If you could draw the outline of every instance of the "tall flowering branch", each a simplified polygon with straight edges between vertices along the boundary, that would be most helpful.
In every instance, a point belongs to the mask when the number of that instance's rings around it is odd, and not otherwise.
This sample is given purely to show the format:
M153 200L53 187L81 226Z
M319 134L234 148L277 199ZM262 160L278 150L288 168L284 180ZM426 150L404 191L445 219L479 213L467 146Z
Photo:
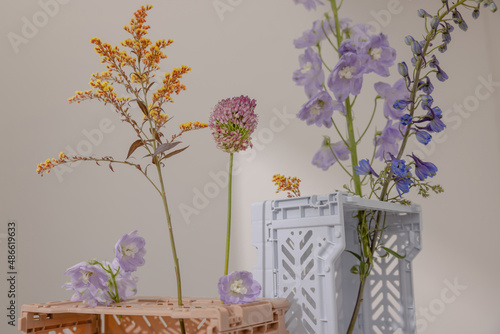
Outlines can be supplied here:
M228 275L230 247L231 225L231 210L233 155L236 152L240 152L252 147L251 136L255 129L258 123L258 118L254 111L256 105L256 101L246 96L242 96L221 100L215 107L209 118L209 126L212 131L212 135L219 149L230 154L228 182L228 209L227 213L226 246L224 271L224 275Z
M414 154L405 154L408 141L413 137L422 145L427 145L432 139L432 133L442 132L446 127L441 109L435 105L432 95L434 88L432 81L434 76L439 81L446 81L448 76L435 53L447 51L455 27L466 31L468 26L460 10L470 10L474 19L479 17L481 5L494 12L498 9L492 0L461 0L451 3L447 0L441 0L441 6L434 16L422 9L416 14L425 20L425 38L420 41L410 36L405 37L405 42L411 49L413 56L410 63L413 67L412 72L405 61L397 65L401 78L391 85L383 82L377 82L374 87L376 93L374 110L367 124L362 127L360 132L355 132L354 115L356 98L361 92L365 76L372 73L386 78L396 58L395 50L390 45L385 34L370 35L369 26L362 24L352 24L351 20L339 18L340 5L334 0L329 0L331 12L325 15L325 19L316 21L311 29L294 41L295 47L306 50L299 58L300 69L294 72L293 79L297 85L303 86L309 100L296 115L310 125L335 129L340 140L333 145L329 136L325 136L320 149L313 157L313 165L326 170L337 162L349 175L351 182L343 187L353 194L386 201L409 203L403 196L413 188L425 198L432 192L439 193L443 191L439 185L432 185L426 180L435 176L438 169L433 163L423 161ZM348 332L352 334L362 300L365 282L372 269L375 253L382 248L395 256L401 256L385 248L381 242L384 229L382 212L378 212L367 221L368 212L361 210L358 214L358 226L360 249L356 256L360 262L351 269L360 276L360 288ZM374 131L373 141L374 147L368 158L358 160L358 145L370 127L377 108L376 102L380 99L384 100L383 113L387 123L381 131ZM322 47L324 43L333 47L339 58L335 65L329 64ZM309 11L324 2L317 0L294 1L303 4ZM379 159L383 164L378 172L371 166ZM341 162L350 158L351 170ZM324 69L328 71L328 75L323 74ZM406 157L412 159L408 163Z
M171 217L167 201L162 169L167 159L184 151L188 147L178 148L180 137L186 132L207 127L207 123L193 122L181 124L177 132L167 137L165 131L171 117L165 112L166 104L175 102L173 96L187 89L179 80L192 69L184 65L164 74L160 84L155 81L156 73L160 68L159 62L168 57L162 51L174 41L170 40L160 40L153 42L146 37L150 28L146 23L147 12L153 8L150 4L137 9L129 24L122 28L131 36L120 43L122 48L101 41L98 37L90 39L96 52L101 58L101 63L106 65L106 71L92 74L90 81L91 90L78 91L69 99L70 103L79 103L88 100L97 100L103 103L112 105L122 121L129 124L135 133L136 140L131 143L124 160L115 159L109 155L101 158L75 156L69 157L62 152L58 158L48 159L37 166L37 173L43 175L59 165L80 161L93 161L98 164L104 162L113 170L113 164L122 164L135 167L153 186L161 198L167 222L177 284L178 305L182 306L181 272L175 242ZM143 150L146 155L144 159L129 160L137 150ZM149 166L156 168L156 178L151 177L147 171ZM181 332L185 333L184 320L180 319ZM116 84L123 88L119 93L115 89ZM128 96L118 95L126 92ZM132 109L133 105L139 108Z

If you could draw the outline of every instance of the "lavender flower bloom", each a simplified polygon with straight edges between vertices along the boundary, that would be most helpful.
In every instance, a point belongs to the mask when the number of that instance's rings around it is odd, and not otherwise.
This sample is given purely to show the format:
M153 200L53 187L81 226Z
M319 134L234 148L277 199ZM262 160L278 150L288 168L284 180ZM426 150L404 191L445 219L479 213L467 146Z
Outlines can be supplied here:
M404 110L408 105L412 103L412 101L411 100L407 100L399 99L401 100L396 100L393 105L393 108L397 110Z
M300 38L294 40L294 46L299 49L301 48L314 47L321 41L326 38L325 31L327 35L332 33L335 26L335 22L333 18L329 21L316 20L313 24L312 29L304 32ZM341 30L347 29L348 25L351 20L347 19L342 19L339 23Z
M366 66L369 56L365 54L361 55L353 53L346 53L341 58L330 74L327 84L329 89L331 90L338 101L343 102L350 94L354 95L358 95L361 90L363 79L363 73L365 72Z
M339 51L340 56L342 56L347 53L358 53L358 47L357 43L350 39L347 39L343 41L338 51Z
M111 301L107 295L108 287L108 277L105 271L99 265L92 265L86 262L80 262L67 270L67 271L62 274L69 276L71 280L70 282L63 285L66 290L73 290L74 293L71 299L73 301L85 301L91 308L101 304L109 304Z
M409 191L410 186L413 182L412 179L409 177L399 177L394 180L396 184L396 188L400 197L402 196L402 194L410 192ZM409 170L408 168L408 172L409 174Z
M433 92L434 88L434 87L429 78L430 77L426 77L421 81L419 82L418 89L423 91L425 94L429 95Z
M405 126L411 123L412 121L412 116L410 114L407 114L403 115L400 119L400 123Z
M431 95L423 95L421 96L422 102L422 108L431 107L434 100L433 99Z
M394 63L396 56L396 51L388 45L389 43L386 35L382 34L371 36L367 43L363 45L362 51L370 56L368 59L367 67L366 69L367 73L372 71L381 76L385 77L389 76L389 69Z
M389 153L389 155L391 158L391 165L390 167L392 172L398 177L402 177L407 175L407 170L406 163L404 160L400 159L396 159L393 154Z
M294 71L293 78L297 85L304 86L306 94L309 98L321 89L321 85L323 84L324 80L324 74L322 68L322 63L320 58L318 54L314 52L312 48L308 47L303 55L299 55L299 63L302 69Z
M441 121L441 117L439 117L437 113L436 115L436 110L442 111L438 108L433 108L427 107L425 108L429 111L428 112L427 116L423 119L428 120L429 120L428 116L430 116L430 120L426 127L420 128L422 129L433 132L441 132L447 126Z
M386 159L390 159L390 154L397 154L399 149L398 141L402 140L403 137L399 128L400 124L398 123L392 124L392 120L388 120L385 127L380 135L376 137L376 144L378 147L376 151L375 158L382 160Z
M355 25L349 28L348 31L349 38L353 41L358 44L360 43L367 42L370 38L369 31L371 27L370 25L364 24L355 24Z
M375 83L374 87L377 93L385 100L384 105L384 114L386 118L391 118L397 120L401 118L402 114L401 110L394 107L396 101L400 100L409 99L410 95L405 83L405 79L400 79L396 81L392 87L388 83L379 82Z
M145 239L137 235L137 229L121 237L118 241L115 246L115 255L121 270L128 272L132 272L137 270L137 267L144 265L145 261L143 258L146 252L145 247Z
M329 137L325 136L320 148L313 157L312 164L320 168L321 168L325 171L331 166L336 163L338 159L343 161L349 159L350 155L350 151L343 141L331 144Z
M315 124L319 127L323 126L323 125L329 128L332 126L332 117L334 109L337 110L343 110L344 105L336 100L334 103L328 92L324 91L320 91L307 102L298 113L297 117L302 120L305 120L307 125Z
M439 65L439 62L435 56L434 54L431 58L430 62L429 60L429 65L431 68L435 68L437 71L437 72L436 76L438 80L442 82L447 80L448 79L448 75L443 71Z
M416 130L416 137L419 142L425 145L427 145L430 141L432 138L432 137L428 132L424 131L422 131Z
M123 301L136 295L137 291L137 284L138 278L131 272L127 272L121 269L118 260L115 258L111 264L107 262L104 263L105 266L109 266L115 273L118 272L117 276L115 278L117 288L120 301Z
M248 147L252 147L251 136L257 125L258 121L257 116L254 112L256 105L256 101L246 96L240 96L227 99L220 101L215 107L209 118L209 125L218 148L227 153L232 153L246 150Z
M311 9L315 10L317 4L324 5L322 4L324 3L319 0L294 0L294 3L297 4L302 4L307 10L311 10Z
M243 304L252 302L256 300L261 291L261 286L253 277L252 273L245 271L235 271L230 274L220 278L218 284L218 291L222 302L227 305L234 304Z
M356 174L361 175L373 175L378 178L379 176L373 169L370 164L368 159L363 159L359 161L359 165L357 166L355 166L355 170Z
M428 177L432 177L436 175L438 169L437 168L433 163L428 162L424 162L418 158L413 154L410 157L414 160L415 164L415 173L418 178L422 181Z

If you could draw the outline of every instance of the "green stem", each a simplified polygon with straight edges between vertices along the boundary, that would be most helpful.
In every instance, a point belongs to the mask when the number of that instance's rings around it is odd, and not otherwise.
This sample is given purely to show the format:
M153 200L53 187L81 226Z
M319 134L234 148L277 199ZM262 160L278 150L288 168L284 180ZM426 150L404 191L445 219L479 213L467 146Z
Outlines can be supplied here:
M231 224L231 208L232 186L232 180L233 158L233 153L230 153L229 173L228 180L228 205L227 216L226 245L225 260L225 264L224 275L228 275L229 260L230 248Z
M350 98L346 98L346 119L348 135L349 148L351 155L352 173L352 177L354 184L354 189L356 195L362 196L361 182L360 177L355 171L355 167L358 163L357 150L357 144L354 132L353 120L352 111L352 107L350 103Z
M179 308L183 306L182 299L181 275L180 271L179 262L176 249L174 236L172 224L166 197L166 193L164 185L163 179L160 162L156 159L155 163L157 170L161 187L161 195L165 211L169 232L171 248L173 257L175 270L177 287L178 304ZM185 330L184 319L179 319L181 334L186 334Z

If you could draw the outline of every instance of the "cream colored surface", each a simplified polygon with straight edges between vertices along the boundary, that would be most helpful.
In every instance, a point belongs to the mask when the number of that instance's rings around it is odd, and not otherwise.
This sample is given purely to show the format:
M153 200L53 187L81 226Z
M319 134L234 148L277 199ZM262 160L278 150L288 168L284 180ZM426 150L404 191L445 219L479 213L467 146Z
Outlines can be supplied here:
M103 69L88 40L96 36L115 45L127 36L121 28L143 1L11 1L1 2L2 119L1 124L0 234L5 232L9 218L18 222L18 304L68 299L71 294L59 287L66 281L61 272L79 261L94 258L112 260L114 243L125 233L138 229L147 242L146 266L139 269L139 295L175 295L173 267L161 203L153 188L134 170L116 166L114 174L105 166L81 165L59 176L51 175L41 178L35 174L36 164L67 149L86 150L95 155L124 158L134 135L109 108L94 102L69 105L66 100L77 90L87 90L90 73ZM338 167L324 172L309 163L327 129L307 126L293 116L306 101L302 87L295 86L291 78L301 52L291 44L322 12L310 12L288 0L170 0L149 2L155 6L149 17L152 39L171 38L176 42L167 49L169 59L162 64L164 72L184 64L193 68L183 81L188 88L166 112L175 117L171 124L206 119L219 99L245 94L257 99L260 124L255 136L255 150L237 156L238 166L235 170L233 208L234 233L230 270L252 270L257 253L251 243L250 203L278 197L270 181L274 172L301 177L303 195L329 193L341 188L346 179ZM414 280L419 333L466 333L497 334L500 330L498 236L500 232L498 221L500 144L498 107L500 103L500 45L497 34L500 29L500 16L484 10L477 22L464 12L470 30L466 33L456 29L448 52L438 58L451 79L444 85L436 82L435 102L449 115L448 129L425 148L424 156L440 168L435 181L444 186L446 193L426 199L411 197L422 205L424 213L423 250L414 263ZM223 270L226 206L226 189L222 175L229 157L216 149L208 130L184 136L189 149L167 162L167 183L186 296L216 296L216 284ZM398 50L398 60L408 60L410 50L402 41L407 33L420 37L423 21L415 13L424 3L427 10L441 1L392 0L388 1L352 0L345 2L341 15L357 22L373 22L389 35L390 44ZM363 123L372 107L374 76L364 81L363 98L357 101L355 114ZM25 39L16 50L8 39L13 33ZM2 312L1 333L14 333ZM0 297L5 311L6 281L2 279ZM5 246L2 238L1 272L5 272ZM226 4L225 11L218 13L213 4ZM394 67L387 82L396 81L397 73ZM36 29L23 28L38 19Z

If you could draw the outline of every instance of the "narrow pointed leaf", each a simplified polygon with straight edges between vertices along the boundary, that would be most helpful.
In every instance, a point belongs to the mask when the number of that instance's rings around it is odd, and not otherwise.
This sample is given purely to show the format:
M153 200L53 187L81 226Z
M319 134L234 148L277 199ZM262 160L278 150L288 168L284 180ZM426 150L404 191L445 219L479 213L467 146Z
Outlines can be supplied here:
M166 155L162 160L165 159L169 158L179 153L180 153L188 148L190 146L187 146L183 148L172 152Z
M155 157L159 154L171 149L181 143L179 140L178 142L164 143L158 146L154 153L153 152L153 157Z
M109 166L109 168L112 169L110 170L114 172L114 170L110 161Z
M389 253L399 259L404 259L406 256L406 250L404 255L401 255L394 251L386 247L382 246L380 247L385 250L388 254Z
M356 257L359 261L363 261L361 259L361 256L360 255L348 250L345 251L349 253L350 253Z
M140 108L145 116L149 116L148 110L147 106L142 102L143 101L137 100L137 102Z
M139 139L132 143L132 144L129 149L127 156L125 160L127 160L132 154L136 149L144 145L143 141Z

